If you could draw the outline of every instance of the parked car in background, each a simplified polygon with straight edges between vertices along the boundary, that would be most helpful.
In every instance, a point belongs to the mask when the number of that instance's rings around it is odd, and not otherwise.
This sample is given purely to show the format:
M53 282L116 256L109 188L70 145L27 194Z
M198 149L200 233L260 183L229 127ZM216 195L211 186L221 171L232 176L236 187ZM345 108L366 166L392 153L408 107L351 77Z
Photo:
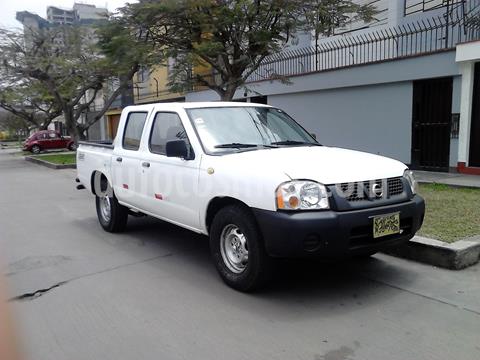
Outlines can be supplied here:
M23 148L24 151L29 151L35 154L37 154L44 150L61 149L65 148L74 151L76 148L75 142L69 137L62 136L59 132L51 130L43 130L35 133L25 140Z

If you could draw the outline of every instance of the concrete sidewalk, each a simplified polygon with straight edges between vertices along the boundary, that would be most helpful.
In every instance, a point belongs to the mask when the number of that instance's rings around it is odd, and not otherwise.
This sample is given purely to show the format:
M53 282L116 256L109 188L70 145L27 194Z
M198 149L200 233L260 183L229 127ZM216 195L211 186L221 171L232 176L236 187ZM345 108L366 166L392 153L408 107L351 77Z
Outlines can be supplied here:
M455 173L427 172L429 171L414 171L415 176L417 180L421 183L434 183L465 187L480 188L480 176Z

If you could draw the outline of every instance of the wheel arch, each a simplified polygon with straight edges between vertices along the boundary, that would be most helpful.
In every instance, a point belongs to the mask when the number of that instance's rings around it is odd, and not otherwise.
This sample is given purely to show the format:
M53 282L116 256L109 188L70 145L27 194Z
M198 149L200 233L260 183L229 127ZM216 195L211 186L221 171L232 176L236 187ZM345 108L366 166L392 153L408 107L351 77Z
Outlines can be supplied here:
M90 188L93 195L97 195L96 191L95 180L95 179L98 173L99 174L101 183L101 190L104 191L107 190L103 188L104 184L108 184L113 191L113 189L111 181L107 175L102 172L98 170L94 170L91 175L90 180Z
M218 196L210 200L207 207L205 214L205 225L208 234L210 231L210 227L214 218L218 211L225 207L229 205L238 205L242 206L247 209L253 214L251 207L244 202L238 199L228 196Z

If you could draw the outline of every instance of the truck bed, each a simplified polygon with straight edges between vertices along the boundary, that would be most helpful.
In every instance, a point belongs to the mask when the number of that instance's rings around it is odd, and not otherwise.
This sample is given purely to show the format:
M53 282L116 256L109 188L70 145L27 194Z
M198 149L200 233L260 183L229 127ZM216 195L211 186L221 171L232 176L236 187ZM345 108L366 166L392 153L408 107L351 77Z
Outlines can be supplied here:
M85 145L97 147L107 148L112 149L114 148L113 143L112 141L108 140L99 140L97 141L79 141L79 145Z
M79 141L79 146L77 150L77 172L79 180L85 187L91 191L91 182L92 174L97 171L103 173L110 181L110 169L114 146L111 141Z

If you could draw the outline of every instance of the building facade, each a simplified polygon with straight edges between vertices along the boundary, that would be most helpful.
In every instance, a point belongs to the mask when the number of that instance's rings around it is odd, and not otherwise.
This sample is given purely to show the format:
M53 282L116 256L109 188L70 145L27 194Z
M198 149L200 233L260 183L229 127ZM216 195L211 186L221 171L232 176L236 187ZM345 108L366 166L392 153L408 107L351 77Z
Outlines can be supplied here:
M369 24L358 23L336 31L334 36L316 41L311 35L308 46L297 46L267 59L251 77L247 85L251 92L238 91L235 100L260 101L283 108L310 131L316 134L319 141L326 145L345 147L385 155L407 163L413 168L435 171L457 171L480 174L480 31L479 24L480 0L386 0L377 2L381 8L376 21ZM188 92L185 96L186 101L201 101L218 100L217 94L209 90ZM283 84L273 80L278 75L288 76L291 84Z

